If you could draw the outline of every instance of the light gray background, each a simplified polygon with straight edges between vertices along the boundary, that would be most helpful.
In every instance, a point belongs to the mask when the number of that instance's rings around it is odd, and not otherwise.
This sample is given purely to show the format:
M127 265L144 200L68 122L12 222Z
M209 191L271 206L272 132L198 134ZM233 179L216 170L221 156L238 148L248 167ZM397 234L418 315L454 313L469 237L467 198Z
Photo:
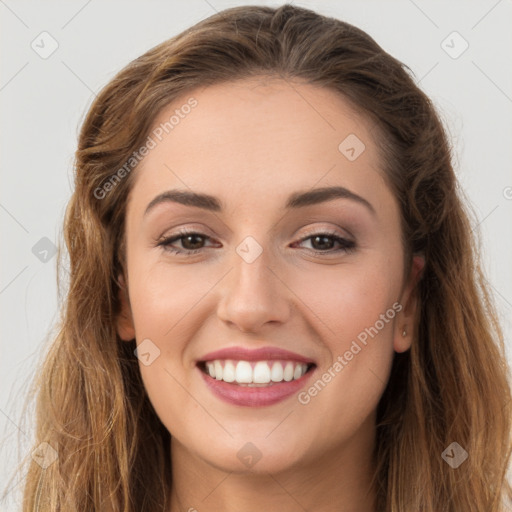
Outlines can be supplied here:
M0 286L1 336L0 369L0 480L3 489L19 457L29 450L33 425L22 423L20 416L26 387L43 352L45 340L53 321L58 318L55 256L44 262L31 250L44 236L58 244L64 210L71 192L73 159L79 126L96 93L130 60L202 19L226 7L257 2L209 0L143 1L70 0L58 2L0 0L1 46L0 72L1 156L0 223L2 232ZM404 0L396 1L298 1L292 2L353 23L369 33L386 50L413 69L422 88L435 102L454 142L457 173L476 213L475 231L480 233L485 265L505 331L510 360L512 324L512 172L512 1L449 1ZM45 30L59 43L56 51L44 60L32 49L31 43L42 45L40 34ZM19 485L13 482L13 490L0 500L0 510L20 510ZM470 46L458 59L450 57L462 48L463 40L449 34L456 30ZM265 5L277 6L283 2L259 2Z

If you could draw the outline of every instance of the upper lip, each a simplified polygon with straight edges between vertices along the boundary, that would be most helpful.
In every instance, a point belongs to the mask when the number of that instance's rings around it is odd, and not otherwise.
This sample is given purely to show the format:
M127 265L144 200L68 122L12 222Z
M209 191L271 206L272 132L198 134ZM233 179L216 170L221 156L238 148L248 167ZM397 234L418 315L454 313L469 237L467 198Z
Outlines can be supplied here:
M217 360L224 360L228 359L235 360L251 361L274 360L288 360L306 363L313 363L315 362L311 359L296 353L280 348L268 346L256 349L250 349L242 347L230 347L211 352L201 357L198 362Z

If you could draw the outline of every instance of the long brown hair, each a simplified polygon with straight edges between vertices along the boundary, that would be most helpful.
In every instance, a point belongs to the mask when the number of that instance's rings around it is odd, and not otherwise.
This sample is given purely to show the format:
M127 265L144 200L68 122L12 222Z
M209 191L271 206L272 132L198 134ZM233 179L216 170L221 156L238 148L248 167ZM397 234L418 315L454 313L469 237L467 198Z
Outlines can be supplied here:
M155 117L164 106L196 88L256 76L270 76L314 84L336 91L376 125L379 135L384 174L400 205L406 257L422 252L427 262L419 286L420 307L411 350L395 355L390 380L378 406L374 481L379 512L503 511L502 498L512 495L506 472L511 449L510 387L502 334L492 300L479 264L478 245L472 236L471 213L456 182L447 135L431 101L417 86L409 69L387 53L363 31L347 23L287 4L277 8L248 6L225 9L145 53L121 70L101 91L90 108L81 129L76 157L75 188L66 212L64 232L69 258L69 286L58 331L34 382L33 393L37 395L36 446L45 441L58 452L57 460L44 469L28 456L23 511L161 511L168 507L171 476L169 453L170 436L150 404L141 379L133 342L121 342L114 324L119 311L119 274L123 272L125 209L134 174L127 169L114 184L112 177L145 142ZM456 441L469 455L455 470L442 455Z

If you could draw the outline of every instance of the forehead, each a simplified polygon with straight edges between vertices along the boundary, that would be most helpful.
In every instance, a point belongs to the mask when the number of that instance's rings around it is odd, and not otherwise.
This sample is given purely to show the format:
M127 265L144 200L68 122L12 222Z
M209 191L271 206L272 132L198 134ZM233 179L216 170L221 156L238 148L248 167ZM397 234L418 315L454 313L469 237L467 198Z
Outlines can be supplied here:
M282 203L294 191L323 186L342 185L378 203L386 202L382 195L391 195L383 180L376 128L369 120L355 110L339 93L314 85L276 78L258 77L199 88L182 95L160 111L154 121L150 134L155 143L136 170L129 208L142 215L142 210L155 195L171 188L204 192L220 197L223 203L240 211L258 206Z

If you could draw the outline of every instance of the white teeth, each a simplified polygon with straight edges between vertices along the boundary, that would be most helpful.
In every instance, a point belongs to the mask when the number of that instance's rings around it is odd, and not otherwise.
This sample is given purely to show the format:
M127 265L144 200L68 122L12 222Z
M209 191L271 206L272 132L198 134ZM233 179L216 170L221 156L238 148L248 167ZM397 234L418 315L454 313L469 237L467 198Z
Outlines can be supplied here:
M245 361L239 361L236 367L235 379L237 383L249 383L253 382L252 368L249 362Z
M232 361L226 361L223 371L223 380L226 382L230 383L235 381L235 367Z
M215 378L218 380L222 380L223 378L223 369L220 361L216 360L214 362Z
M252 380L254 383L263 384L269 383L271 379L271 372L269 366L266 362L257 362L254 368Z
M283 379L283 368L281 363L279 362L275 362L272 367L271 374L271 380L274 382L281 382Z
M284 375L283 377L286 382L293 380L294 376L294 367L293 363L289 362L285 365L284 371ZM299 367L299 365L296 366Z
M288 361L284 365L279 361L260 361L251 363L247 361L216 360L214 361L209 361L205 363L206 372L213 378L230 383L234 382L241 385L257 386L268 385L285 381L289 382L300 378L307 372L308 364Z

